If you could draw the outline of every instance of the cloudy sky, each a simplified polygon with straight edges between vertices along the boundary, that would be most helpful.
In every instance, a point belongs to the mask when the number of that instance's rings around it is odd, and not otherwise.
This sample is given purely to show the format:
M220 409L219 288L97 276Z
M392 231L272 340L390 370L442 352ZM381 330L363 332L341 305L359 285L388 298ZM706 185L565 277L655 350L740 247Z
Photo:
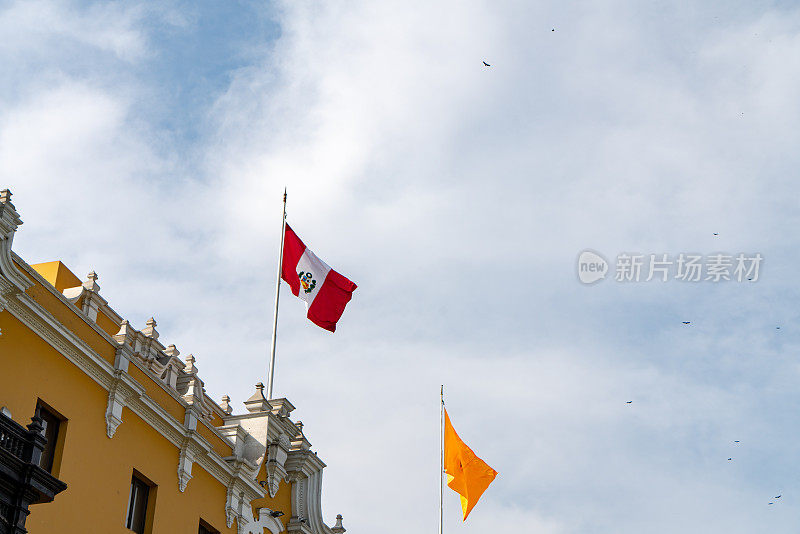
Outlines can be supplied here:
M30 263L61 259L80 276L95 269L105 298L139 329L154 314L163 340L194 356L210 395L230 394L239 411L257 381L266 380L283 187L289 187L288 221L314 252L360 286L333 336L305 319L304 303L282 292L275 392L292 400L314 446L326 463L322 512L330 523L341 512L349 532L433 532L437 529L439 385L444 383L448 409L457 431L500 475L463 525L456 493L445 493L445 532L517 532L550 534L795 533L800 519L800 336L798 332L798 172L800 161L800 10L793 2L541 1L152 2L2 1L0 5L0 187L10 187L23 221L14 249ZM758 281L646 281L614 281L618 254L734 254L762 254ZM590 286L578 281L576 259L585 248L598 251L611 263L607 278Z

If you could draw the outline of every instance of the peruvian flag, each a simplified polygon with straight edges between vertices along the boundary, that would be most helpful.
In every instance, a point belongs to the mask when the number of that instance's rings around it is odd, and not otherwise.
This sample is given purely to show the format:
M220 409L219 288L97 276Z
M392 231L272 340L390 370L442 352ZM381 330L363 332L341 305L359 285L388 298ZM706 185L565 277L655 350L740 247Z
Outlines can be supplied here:
M288 283L294 295L306 302L308 318L321 328L334 332L338 321L357 286L351 281L334 270L307 248L287 223L285 229L282 269L282 279Z

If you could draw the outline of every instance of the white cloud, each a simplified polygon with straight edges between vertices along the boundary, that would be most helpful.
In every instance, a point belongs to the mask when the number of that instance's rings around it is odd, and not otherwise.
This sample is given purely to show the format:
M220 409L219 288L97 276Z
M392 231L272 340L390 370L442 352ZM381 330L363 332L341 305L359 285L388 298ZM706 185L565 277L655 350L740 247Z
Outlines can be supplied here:
M140 108L142 95L158 91L132 69L112 84L114 70L100 60L85 74L56 69L0 94L0 102L11 102L0 118L0 182L13 187L25 224L15 245L31 261L59 255L78 271L97 268L105 297L137 326L155 313L164 340L195 356L210 393L242 401L266 372L282 187L289 187L289 221L317 254L360 285L337 333L331 336L306 322L302 304L283 292L275 391L293 400L310 438L326 463L324 503L326 518L342 512L348 530L402 532L436 528L438 385L445 382L453 422L467 442L500 472L463 531L511 530L558 533L694 531L702 523L705 532L792 532L798 508L787 501L767 516L763 500L779 485L790 494L797 380L794 291L797 249L793 235L796 146L798 12L616 2L592 7L517 3L353 3L321 6L294 2L277 6L281 37L274 44L256 40L241 55L255 60L231 74L230 86L210 110L200 140L186 147ZM65 4L14 5L0 14L0 28L18 27L0 52L39 60L67 42L130 64L154 53L143 8L117 4L66 13ZM649 253L762 251L767 259L759 284L579 284L574 273L576 254L588 246L613 258L626 249ZM194 14L171 10L162 19L189 28L197 22ZM458 519L458 499L447 493L448 526ZM35 16L40 14L49 37L41 40Z
M83 10L76 2L62 1L36 0L23 2L13 2L0 12L0 32L5 36L0 45L0 55L25 54L29 60L41 60L54 54L61 55L66 51L77 52L79 46L88 46L114 55L127 61L139 59L147 52L147 41L143 32L137 26L144 11L141 7L132 6L122 2L97 3Z

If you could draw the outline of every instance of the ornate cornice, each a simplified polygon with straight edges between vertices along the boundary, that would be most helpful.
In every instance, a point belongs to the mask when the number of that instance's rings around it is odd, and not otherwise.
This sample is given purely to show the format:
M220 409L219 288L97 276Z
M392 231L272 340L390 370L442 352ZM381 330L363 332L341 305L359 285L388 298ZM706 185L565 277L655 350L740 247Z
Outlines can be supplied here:
M102 387L107 390L114 399L124 400L124 405L147 423L180 450L185 445L195 462L226 487L235 479L241 487L247 502L264 496L264 491L253 479L235 471L226 461L215 452L207 440L195 432L189 432L160 405L145 394L145 388L126 373L122 373L89 347L84 341L64 326L50 313L25 293L19 292L11 295L7 293L0 298L0 305L26 326L37 333L40 337ZM114 430L119 423L114 420L115 414L107 408L104 415L108 427L115 423ZM152 378L152 374L134 358L131 362ZM211 425L206 425L217 435L225 439L218 430ZM162 388L172 394L159 380L152 380ZM181 399L175 399L184 406L189 406ZM121 409L116 416L121 420ZM6 282L4 278L0 276L0 282ZM108 432L113 436L113 431Z

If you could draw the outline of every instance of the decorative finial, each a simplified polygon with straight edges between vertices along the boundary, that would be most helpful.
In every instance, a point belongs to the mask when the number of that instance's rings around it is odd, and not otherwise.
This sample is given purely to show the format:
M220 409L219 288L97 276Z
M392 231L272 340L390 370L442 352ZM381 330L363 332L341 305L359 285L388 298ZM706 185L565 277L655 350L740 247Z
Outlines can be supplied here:
M128 320L124 319L120 323L120 329L114 337L118 343L127 343L131 344L133 340L133 330Z
M174 357L178 357L180 354L180 352L174 344L170 344L164 351L167 356Z
M92 271L87 274L87 279L82 284L85 289L97 293L100 289L100 285L96 282L99 278L96 272L92 270Z
M297 421L295 424L296 428L297 427L300 434L301 435L303 435L303 427L304 425L302 421Z
M36 434L42 434L44 429L43 420L39 414L40 413L36 413L31 419L31 423L27 425L27 429L32 432Z
M146 321L146 327L141 331L144 335L153 339L158 339L159 334L156 329L157 323L155 319L152 317Z
M230 405L230 398L228 395L224 395L221 400L221 402L220 406L227 415L230 415L232 412L232 408Z
M247 410L252 413L261 412L265 412L270 410L270 405L264 396L264 384L260 382L255 385L256 391L253 395L244 402L244 404Z
M198 370L194 364L196 360L192 353L185 358L186 366L185 372L189 374L196 374Z
M342 522L343 518L341 514L337 514L336 518L336 522L335 526L331 528L331 531L335 534L343 534L347 530L343 527Z
M0 191L0 203L11 203L12 192L8 189L7 188Z

